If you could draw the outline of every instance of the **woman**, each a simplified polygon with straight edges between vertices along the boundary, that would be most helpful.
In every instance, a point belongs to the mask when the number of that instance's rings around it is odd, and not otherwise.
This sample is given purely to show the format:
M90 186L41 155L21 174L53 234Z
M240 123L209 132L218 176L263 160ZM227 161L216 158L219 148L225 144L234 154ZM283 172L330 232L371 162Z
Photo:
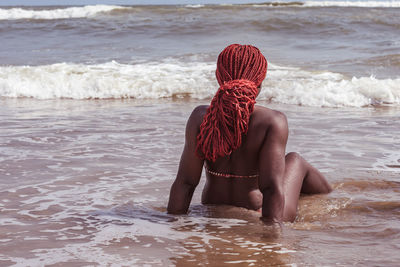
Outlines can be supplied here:
M262 210L262 219L267 222L294 221L300 193L310 194L329 193L332 189L322 174L296 153L284 154L288 136L288 126L286 117L283 113L260 106L255 106L255 99L261 89L261 84L266 75L267 61L255 46L234 44L225 48L218 57L216 76L220 87L209 106L197 106L190 116L186 125L185 144L181 158L176 179L171 188L168 206L168 212L174 214L182 214L187 212L194 191L199 182L204 164L207 179L202 196L202 204L221 204L238 206L253 210Z

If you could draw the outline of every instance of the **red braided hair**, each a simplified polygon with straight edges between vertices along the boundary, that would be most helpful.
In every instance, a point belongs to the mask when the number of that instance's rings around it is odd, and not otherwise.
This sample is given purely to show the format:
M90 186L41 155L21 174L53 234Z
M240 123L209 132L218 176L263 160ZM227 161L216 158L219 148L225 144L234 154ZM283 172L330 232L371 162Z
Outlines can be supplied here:
M258 88L266 76L267 66L267 61L258 48L250 45L246 45L232 44L224 49L221 53L218 58L216 73L216 77L220 86L218 90L213 98L200 126L200 132L197 137L197 152L201 157L214 162L217 158L225 156L230 154L240 146L242 141L242 135L247 133L250 116L254 109L255 99L258 93Z

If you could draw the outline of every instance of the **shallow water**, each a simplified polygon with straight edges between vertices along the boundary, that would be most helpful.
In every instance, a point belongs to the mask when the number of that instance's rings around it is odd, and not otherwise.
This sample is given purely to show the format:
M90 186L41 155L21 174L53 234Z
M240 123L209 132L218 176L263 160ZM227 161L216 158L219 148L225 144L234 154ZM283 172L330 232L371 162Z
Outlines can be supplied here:
M339 2L309 1L304 3L251 5L32 7L0 7L0 37L2 48L0 52L0 266L86 266L90 265L161 266L235 265L254 266L286 265L297 266L396 266L400 261L400 120L400 57L398 2ZM335 189L330 195L301 197L296 222L285 224L282 229L265 226L259 220L259 213L228 206L202 206L199 201L205 177L197 188L188 216L173 216L166 214L169 189L175 177L182 148L185 122L194 106L208 103L217 88L214 72L217 54L229 43L249 43L258 46L269 61L268 73L257 103L283 111L288 117L290 132L287 152L297 151L325 174Z
M395 107L347 108L318 108L276 104L261 101L257 103L285 112L289 120L290 132L288 151L298 151L309 161L324 172L335 189L331 194L322 196L305 196L300 201L298 217L295 222L285 224L281 230L263 225L259 220L259 213L228 206L217 207L200 205L200 196L205 177L197 188L188 216L172 216L165 213L170 187L175 176L182 147L185 122L193 107L206 102L191 99L161 100L62 100L0 99L0 106L0 265L36 266L41 265L151 265L158 266L173 265L184 266L236 264L251 265L331 265L394 266L399 262L400 218L400 143L398 138L400 109Z

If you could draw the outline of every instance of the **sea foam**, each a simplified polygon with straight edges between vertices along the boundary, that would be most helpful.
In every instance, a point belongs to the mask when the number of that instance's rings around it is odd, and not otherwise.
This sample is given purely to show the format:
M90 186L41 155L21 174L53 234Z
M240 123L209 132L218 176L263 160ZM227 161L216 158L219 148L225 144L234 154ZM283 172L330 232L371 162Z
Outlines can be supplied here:
M190 5L186 5L185 7L188 8L200 8L205 7L205 5L199 4L194 4Z
M253 7L310 7L354 7L377 8L400 8L400 1L303 1L277 1L275 2L267 2L259 4L252 4Z
M125 9L129 9L130 7L117 6L109 5L88 5L90 6L77 7L59 8L55 9L37 10L18 8L9 8L11 9L0 8L0 20L7 20L30 19L43 19L45 20L60 19L81 18L92 17L101 13L108 12L114 10Z
M389 104L400 105L400 79L376 79L374 76L357 78L357 77L348 78L341 74L330 72L314 72L302 70L298 68L289 68L273 66L269 72L268 77L263 84L263 89L258 97L262 99L264 98L278 103L293 104L309 106L318 106L337 107L346 106L359 107L371 105Z
M16 66L0 67L0 97L30 97L40 99L52 99L59 98L82 99L130 98L141 99L154 99L180 97L189 97L197 99L212 98L218 86L215 77L215 63L207 62L183 62L176 60L166 60L162 62L145 62L134 64L121 64L114 61L95 65L73 64L63 63L40 66ZM270 64L268 74L258 99L288 104L335 107L350 106L357 107L384 104L400 105L400 78L392 79L378 79L374 77L347 77L342 74L324 71L313 72L296 68L284 67Z
M379 8L400 8L400 1L305 1L303 6L308 7L360 7Z
M205 98L210 96L210 91L218 85L209 78L213 75L214 68L212 64L204 63L183 63L163 62L159 63L121 64L113 61L107 63L95 65L72 64L62 63L50 65L32 67L28 66L8 67L0 67L0 96L9 97L30 97L40 99L62 98L85 99L98 98L102 99L111 98L124 98L153 99L189 95L195 98Z

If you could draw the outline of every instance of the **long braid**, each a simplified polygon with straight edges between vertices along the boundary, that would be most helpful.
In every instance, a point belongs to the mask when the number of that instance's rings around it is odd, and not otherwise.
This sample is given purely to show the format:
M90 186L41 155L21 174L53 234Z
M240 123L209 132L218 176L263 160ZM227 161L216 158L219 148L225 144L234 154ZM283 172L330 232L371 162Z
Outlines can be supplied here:
M216 77L220 86L207 111L200 126L200 132L197 137L197 151L200 156L206 159L214 162L217 158L225 156L230 154L241 145L243 134L247 133L250 116L254 109L255 99L258 93L258 88L265 77L267 68L267 61L258 49L255 46L234 44L225 48L218 57Z

